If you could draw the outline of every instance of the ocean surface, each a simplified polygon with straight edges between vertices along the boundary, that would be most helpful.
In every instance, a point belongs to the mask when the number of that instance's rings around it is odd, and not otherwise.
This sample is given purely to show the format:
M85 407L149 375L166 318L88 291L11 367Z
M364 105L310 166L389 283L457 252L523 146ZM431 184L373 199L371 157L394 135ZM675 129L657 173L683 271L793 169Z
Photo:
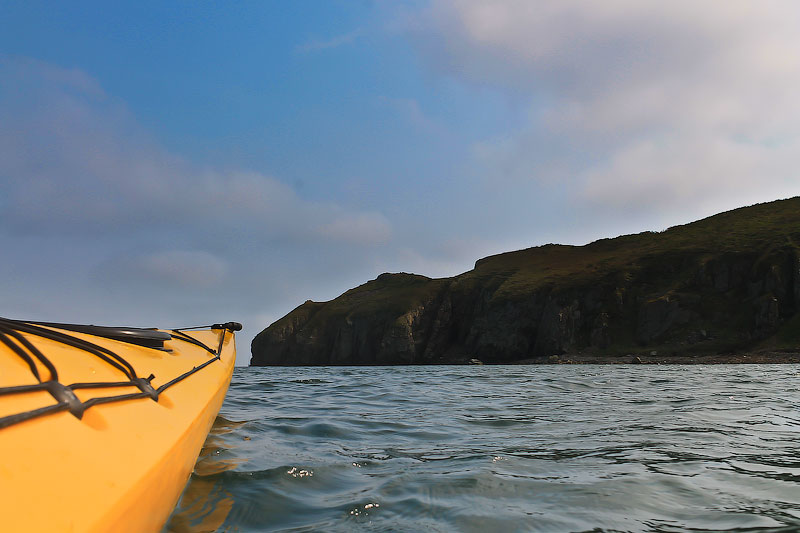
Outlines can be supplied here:
M165 531L413 532L618 531L800 531L800 365L653 366L649 365L556 365L552 366L470 366L237 368L228 396L188 486Z

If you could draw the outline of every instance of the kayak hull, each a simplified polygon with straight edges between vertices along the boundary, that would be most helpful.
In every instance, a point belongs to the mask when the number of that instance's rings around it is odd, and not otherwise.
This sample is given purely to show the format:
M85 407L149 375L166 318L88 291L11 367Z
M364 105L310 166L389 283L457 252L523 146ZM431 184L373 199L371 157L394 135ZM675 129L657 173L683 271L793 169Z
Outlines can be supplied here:
M0 429L0 515L5 531L159 531L170 515L190 475L199 452L221 406L232 375L235 359L235 341L232 331L208 330L185 332L216 352L222 339L219 354L175 337L164 343L165 351L75 332L68 334L123 355L140 377L148 378L155 391L179 376L186 377L162 390L156 398L143 397L93 405L79 418L68 410L49 414ZM125 377L119 370L90 354L51 340L25 335L56 366L60 383L119 382ZM27 363L0 345L0 387L36 383ZM53 403L52 395L40 391L24 395L0 396L0 416ZM131 386L97 389L75 389L75 393L83 402L99 396L131 394ZM42 366L39 376L48 376L47 369Z

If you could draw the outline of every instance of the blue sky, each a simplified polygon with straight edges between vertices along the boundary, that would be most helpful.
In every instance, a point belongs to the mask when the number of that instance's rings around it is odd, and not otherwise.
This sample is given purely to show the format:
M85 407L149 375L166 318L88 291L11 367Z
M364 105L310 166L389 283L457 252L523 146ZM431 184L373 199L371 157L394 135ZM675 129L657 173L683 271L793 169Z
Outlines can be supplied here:
M241 363L248 359L252 335L307 299L326 300L385 271L410 271L435 277L459 274L488 254L552 242L582 244L601 237L663 228L735 207L800 194L800 55L800 7L790 0L766 0L756 9L745 0L655 2L641 0L533 2L527 0L333 1L4 3L0 7L0 237L6 253L1 315L13 318L169 326L240 319L246 326L239 345Z

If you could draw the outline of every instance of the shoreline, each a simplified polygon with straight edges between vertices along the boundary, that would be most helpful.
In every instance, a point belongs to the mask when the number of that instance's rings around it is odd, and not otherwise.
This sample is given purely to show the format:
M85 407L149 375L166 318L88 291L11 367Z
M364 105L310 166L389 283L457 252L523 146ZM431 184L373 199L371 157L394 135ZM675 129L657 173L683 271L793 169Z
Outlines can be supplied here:
M652 365L710 365L733 364L800 364L800 352L790 351L785 352L777 351L766 351L762 352L746 352L739 354L674 355L649 355L637 354L606 356L583 354L573 354L558 356L552 356L546 359L528 359L499 363L460 361L462 362L447 362L409 366L480 366L531 365L627 365L635 364ZM408 366L387 364L377 365L245 365L240 368L307 368L330 367L385 367Z
M800 352L764 351L762 352L746 352L734 354L678 355L672 355L632 354L616 356L603 356L584 354L567 354L560 356L552 356L546 360L536 359L529 359L512 362L508 364L534 365L549 364L639 364L672 365L705 365L728 364L800 364Z

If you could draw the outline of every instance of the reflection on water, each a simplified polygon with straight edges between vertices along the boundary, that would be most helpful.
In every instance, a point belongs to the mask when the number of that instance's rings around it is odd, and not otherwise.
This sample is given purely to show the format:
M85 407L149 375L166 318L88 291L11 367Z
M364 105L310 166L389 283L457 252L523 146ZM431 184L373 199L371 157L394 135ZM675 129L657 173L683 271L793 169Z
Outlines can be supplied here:
M216 531L222 526L232 507L234 501L231 494L223 490L217 481L193 477L183 494L180 504L170 519L166 531L177 533L195 533Z
M176 532L223 531L613 531L800 531L800 401L797 396L798 365L696 366L567 366L525 367L237 368L230 392L179 505L166 530Z
M218 531L224 523L234 503L233 495L225 489L224 485L216 475L228 470L232 470L247 460L243 458L221 458L222 451L235 450L234 438L230 434L245 423L231 421L218 415L200 453L189 482L182 495L179 503L164 530L171 533L197 533Z

